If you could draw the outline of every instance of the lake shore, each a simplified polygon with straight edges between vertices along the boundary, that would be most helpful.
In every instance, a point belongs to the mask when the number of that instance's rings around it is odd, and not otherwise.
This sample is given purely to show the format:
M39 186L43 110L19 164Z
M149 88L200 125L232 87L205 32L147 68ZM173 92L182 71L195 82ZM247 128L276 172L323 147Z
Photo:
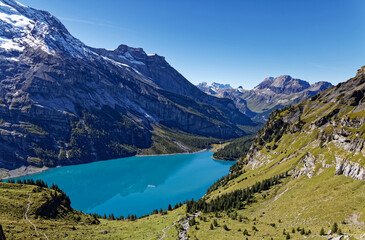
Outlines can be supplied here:
M22 166L19 168L11 170L2 168L0 168L0 180L2 179L7 180L5 179L10 179L20 177L36 174L47 170L51 168L46 167L40 168L32 166ZM137 157L159 156L167 156L185 154L191 154L204 152L210 150L208 149L203 149L198 151L192 152L181 153L163 154L143 155L134 155ZM108 160L104 160L102 161L106 161ZM56 167L60 167L62 166L58 166Z
M144 155L134 155L137 157L141 157L156 156L167 156L176 155L191 154L199 153L204 152L209 150L211 149L203 149L198 151L192 152L177 153L167 154L160 154Z
M29 175L36 174L45 171L49 169L48 167L39 168L32 166L22 166L19 168L11 170L7 169L0 169L0 179L8 179L26 176Z
M212 156L211 158L214 160L218 161L229 162L235 162L237 161L231 160L227 160L217 159Z
M174 205L187 199L200 199L214 182L229 173L229 168L234 163L227 163L220 161L215 161L211 159L213 152L207 151L193 154L177 154L169 156L137 157L122 158L105 161L101 161L62 167L49 168L48 170L20 178L31 179L41 179L49 185L55 183L67 194L72 202L72 207L85 213L112 214L116 216L125 216L133 214L140 216L149 214L155 209L163 209L170 204ZM21 175L28 173L33 173L43 169L23 169L16 174ZM92 192L94 197L90 198L87 192ZM12 177L15 177L14 171Z

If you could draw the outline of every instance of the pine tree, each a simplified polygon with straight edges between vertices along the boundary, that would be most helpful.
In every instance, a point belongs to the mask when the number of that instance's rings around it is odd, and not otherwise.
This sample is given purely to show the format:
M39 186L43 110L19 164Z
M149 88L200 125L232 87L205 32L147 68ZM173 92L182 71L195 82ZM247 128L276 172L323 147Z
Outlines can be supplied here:
M338 228L337 233L338 235L342 235L342 231L341 228Z
M295 233L295 229L293 227L292 229L292 233L294 234Z
M336 222L332 225L331 232L333 234L337 233L338 229L338 225Z
M218 223L216 219L214 219L213 223L216 228L218 225Z
M286 239L290 239L291 237L289 233L287 233L286 238Z
M319 234L322 236L326 234L325 233L323 227L322 227Z
M210 229L211 230L215 229L214 228L212 223L211 222Z
M304 235L305 233L305 229L303 227L300 232L301 235Z
M168 206L168 211L172 211L172 208L170 203Z

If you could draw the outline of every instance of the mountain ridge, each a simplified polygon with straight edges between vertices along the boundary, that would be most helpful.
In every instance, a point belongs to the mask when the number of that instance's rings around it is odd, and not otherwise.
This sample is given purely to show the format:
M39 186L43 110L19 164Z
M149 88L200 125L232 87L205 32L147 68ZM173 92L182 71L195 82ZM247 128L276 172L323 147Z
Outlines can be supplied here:
M293 78L288 75L282 75L276 78L272 77L268 77L251 90L246 90L241 87L228 89L214 88L207 84L198 84L197 87L205 93L222 98L228 98L233 100L240 111L244 113L256 121L265 122L273 110L286 106L296 104L312 96L333 86L331 83L322 81L311 84L304 80Z

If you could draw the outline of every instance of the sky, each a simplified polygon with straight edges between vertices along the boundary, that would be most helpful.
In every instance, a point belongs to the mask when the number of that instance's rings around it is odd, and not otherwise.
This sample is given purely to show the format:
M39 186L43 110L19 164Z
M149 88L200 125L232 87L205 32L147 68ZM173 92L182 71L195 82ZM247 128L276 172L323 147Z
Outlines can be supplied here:
M334 84L345 81L354 76L359 68L365 64L365 1L360 0L234 0L66 0L18 0L19 2L37 9L49 11L63 22L71 34L90 46L110 49L114 49L122 43L132 47L141 47L148 53L156 53L165 57L168 62L191 82L197 84L202 81L209 82L228 83L235 87L241 86L246 89L251 89L268 76L290 75L313 83L319 81L328 81Z

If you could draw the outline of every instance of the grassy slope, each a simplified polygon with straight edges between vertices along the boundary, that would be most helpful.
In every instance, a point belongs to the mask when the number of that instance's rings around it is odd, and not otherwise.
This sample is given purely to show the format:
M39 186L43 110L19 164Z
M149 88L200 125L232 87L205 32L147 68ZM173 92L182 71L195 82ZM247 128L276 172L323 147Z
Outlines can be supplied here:
M247 229L250 235L249 239L269 239L272 237L275 239L284 239L283 230L290 231L292 238L297 239L305 238L298 233L292 234L291 232L292 228L303 227L307 230L311 230L312 234L307 236L308 239L327 239L328 235L323 237L319 236L320 229L323 227L326 233L330 230L333 223L337 222L344 233L359 239L365 232L365 185L363 181L357 180L347 177L334 175L334 168L328 168L322 173L311 178L304 176L295 179L291 178L285 179L282 184L274 187L268 191L255 195L256 202L244 209L236 212L244 218L249 218L240 222L238 220L233 220L224 212L220 212L221 217L216 218L214 214L202 214L207 218L207 222L199 221L198 230L192 229L188 232L191 237L195 236L199 239L235 239L242 238L244 229ZM229 188L217 190L212 196L237 189L249 187L259 179L265 178L273 173L273 171L266 171L256 174L264 169L260 169L253 171L249 171L231 182ZM221 226L210 231L210 225L216 219ZM225 223L231 231L222 229ZM252 231L254 225L259 231ZM241 180L247 176L247 180ZM275 223L275 227L269 225Z
M171 211L166 215L157 214L141 219L132 222L128 221L107 220L101 219L99 224L88 224L93 218L76 210L66 211L55 219L46 219L36 215L35 212L41 205L50 199L51 192L54 193L52 189L39 188L35 186L18 184L0 183L0 221L7 239L44 239L44 236L37 234L29 222L24 219L24 215L26 211L28 202L28 193L32 194L30 198L31 203L28 218L37 226L38 230L44 233L51 239L127 239L159 239L163 234L162 230L165 229L167 233L165 239L176 239L178 232L173 224L180 216L184 218L185 214L184 207Z
M292 239L328 239L329 236L318 236L322 226L327 234L333 223L337 222L344 233L354 239L365 239L365 182L341 175L335 175L335 168L337 159L346 159L364 166L365 160L364 151L359 152L345 150L338 142L334 142L332 137L343 129L350 133L346 138L349 143L364 137L364 125L349 127L340 125L343 118L351 121L362 121L365 117L365 112L362 106L355 107L347 105L349 101L326 101L328 91L320 95L321 101L310 99L293 108L282 111L271 118L272 122L284 118L301 109L301 118L289 126L282 136L275 138L277 132L270 130L270 126L266 125L260 137L265 137L265 130L269 135L274 134L272 138L255 142L255 161L241 164L246 171L222 187L207 195L207 200L232 191L249 187L257 182L290 170L294 176L284 180L282 184L260 194L256 194L256 203L252 204L245 209L237 211L238 215L249 218L241 222L230 219L226 213L221 212L222 217L217 218L212 214L203 214L209 221L199 221L198 230L193 228L189 231L189 235L201 239L236 239L240 238L257 239L286 239L283 233L284 229L291 234ZM335 111L339 113L328 119L329 124L324 124L319 127L313 124ZM292 234L292 229L298 227L310 229L312 233L306 237L296 231ZM210 225L215 218L221 226L210 231ZM339 91L351 96L353 89L343 91ZM249 231L250 236L243 236L244 228ZM232 230L227 231L222 228L224 223ZM298 130L293 127L299 124L300 120L302 125ZM274 124L274 130L279 129ZM259 230L253 230L253 226Z

